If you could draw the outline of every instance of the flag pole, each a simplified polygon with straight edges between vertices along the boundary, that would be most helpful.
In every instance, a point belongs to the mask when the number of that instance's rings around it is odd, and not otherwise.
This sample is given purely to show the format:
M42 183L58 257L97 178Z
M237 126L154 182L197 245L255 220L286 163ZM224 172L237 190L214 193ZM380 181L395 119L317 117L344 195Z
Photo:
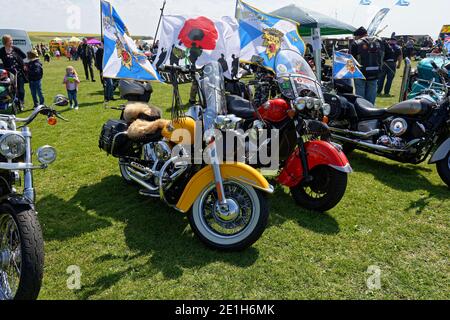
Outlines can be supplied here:
M164 0L162 8L160 10L161 12L157 27L155 35L153 41L153 46L155 45L157 36L159 31L159 30L163 15L164 15L165 6L166 4L166 0Z
M101 27L101 41L103 44L103 23L102 8L102 1L99 1L100 5L100 19L101 25L100 23Z

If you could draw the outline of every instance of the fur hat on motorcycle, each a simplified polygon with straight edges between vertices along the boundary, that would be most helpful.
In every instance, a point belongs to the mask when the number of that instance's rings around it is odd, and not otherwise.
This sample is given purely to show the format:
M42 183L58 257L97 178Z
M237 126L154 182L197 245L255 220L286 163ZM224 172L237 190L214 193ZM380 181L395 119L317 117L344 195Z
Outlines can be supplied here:
M63 95L59 94L55 96L54 100L54 104L57 106L67 106L69 104L69 100Z

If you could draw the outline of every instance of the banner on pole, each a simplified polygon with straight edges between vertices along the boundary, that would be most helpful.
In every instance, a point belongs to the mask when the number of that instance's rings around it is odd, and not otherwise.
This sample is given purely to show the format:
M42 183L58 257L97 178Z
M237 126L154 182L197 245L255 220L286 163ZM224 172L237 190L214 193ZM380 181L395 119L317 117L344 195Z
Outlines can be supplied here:
M102 0L101 5L102 28L104 44L103 71L104 78L129 79L143 81L162 81L158 73L151 64L146 55L138 49L134 41L131 37L126 26L114 8L109 2Z

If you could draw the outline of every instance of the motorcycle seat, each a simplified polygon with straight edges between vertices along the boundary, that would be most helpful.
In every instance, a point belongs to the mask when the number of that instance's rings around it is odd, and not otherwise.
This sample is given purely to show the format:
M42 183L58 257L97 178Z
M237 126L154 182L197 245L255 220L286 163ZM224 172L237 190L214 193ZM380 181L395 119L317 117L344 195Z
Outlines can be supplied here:
M229 113L246 120L254 119L255 117L255 111L253 107L251 105L249 101L241 97L234 95L230 95L226 97L227 107L227 109Z
M381 117L385 115L387 111L386 109L381 109L377 108L370 102L360 97L357 97L354 103L355 107L357 113L359 118L376 118Z

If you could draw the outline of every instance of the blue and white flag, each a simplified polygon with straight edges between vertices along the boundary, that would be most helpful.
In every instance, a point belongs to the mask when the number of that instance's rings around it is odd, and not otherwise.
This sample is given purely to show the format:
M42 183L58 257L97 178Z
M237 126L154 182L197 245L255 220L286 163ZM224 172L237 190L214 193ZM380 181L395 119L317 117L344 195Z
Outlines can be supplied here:
M154 80L161 81L159 74L153 67L145 54L138 49L136 44L130 35L126 26L114 8L109 2L102 0L101 5L102 24L104 40L103 76L107 78L124 79L128 79L142 81L152 81Z
M361 0L360 3L360 5L371 5L372 3L372 1L370 0Z
M335 52L333 62L333 79L365 79L363 74L358 67L358 63L352 55L340 52Z
M406 0L398 0L395 5L398 6L409 6L410 4L410 2Z
M446 37L444 41L444 46L449 54L450 52L450 37Z
M261 61L263 66L273 70L275 69L275 58L280 50L287 49L295 51L304 56L305 49L305 45L298 31L299 25L292 21L264 13L254 8L240 0L237 0L236 17L239 23L240 46L241 52L240 57L242 61L250 63L256 59Z

